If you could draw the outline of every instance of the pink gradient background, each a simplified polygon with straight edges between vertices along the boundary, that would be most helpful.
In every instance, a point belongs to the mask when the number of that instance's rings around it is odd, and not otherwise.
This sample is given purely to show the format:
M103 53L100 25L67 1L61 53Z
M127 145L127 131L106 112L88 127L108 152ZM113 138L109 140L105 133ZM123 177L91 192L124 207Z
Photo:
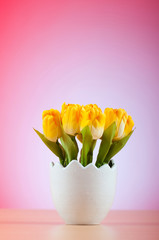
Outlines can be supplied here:
M158 1L111 1L50 1L14 1L1 1L0 14L0 108L1 115L0 122L1 129L0 148L0 208L53 208L49 185L49 162L58 160L44 145L35 133L32 127L42 131L42 122L41 115L43 110L53 108L61 109L62 102L84 104L97 103L104 111L104 107L125 108L135 121L136 128L135 132L124 149L114 158L118 166L118 183L113 209L159 209L159 161L158 154L159 142L158 138L159 134L158 122L159 118L158 105L159 99L158 62Z

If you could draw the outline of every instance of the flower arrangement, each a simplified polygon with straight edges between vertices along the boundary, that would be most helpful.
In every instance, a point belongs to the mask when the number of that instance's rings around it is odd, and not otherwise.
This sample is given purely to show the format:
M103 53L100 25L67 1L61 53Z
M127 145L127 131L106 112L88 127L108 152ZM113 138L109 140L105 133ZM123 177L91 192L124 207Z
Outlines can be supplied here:
M65 167L73 160L77 160L79 150L77 142L77 138L82 144L82 149L81 147L79 162L84 166L86 166L93 161L93 151L95 147L97 140L101 140L99 150L95 164L97 168L101 167L102 165L107 164L111 167L113 163L111 159L123 148L132 134L134 130L133 130L134 123L131 117L127 113L124 109L118 108L120 109L106 108L103 113L101 109L95 104L90 104L83 106L78 105L80 104L67 104L63 103L61 113L57 110L53 109L43 111L42 115L43 125L43 134L38 131L34 129L41 139L45 144L59 159L61 164Z

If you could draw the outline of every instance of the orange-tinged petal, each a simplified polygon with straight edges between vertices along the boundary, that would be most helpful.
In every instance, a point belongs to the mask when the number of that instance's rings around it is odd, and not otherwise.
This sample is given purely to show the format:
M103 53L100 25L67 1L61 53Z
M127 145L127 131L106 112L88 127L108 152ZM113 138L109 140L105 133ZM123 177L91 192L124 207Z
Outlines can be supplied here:
M89 104L87 105L82 107L81 112L80 130L82 131L83 128L87 126L89 126L90 129L92 134L93 139L97 139L101 137L103 133L104 129L105 121L105 115L103 114L101 109L95 104Z
M132 130L134 126L134 121L133 121L131 116L128 116L128 117L125 127L124 132L124 136L127 136Z
M106 108L104 112L105 116L105 129L107 129L114 121L116 124L116 131L115 136L113 140L118 140L128 135L131 131L134 125L134 123L132 119L127 113L124 109L118 108L120 109Z
M61 115L62 123L64 130L67 134L74 135L80 132L80 125L79 127L80 116L81 106L78 104L70 104L66 105L65 102L62 106Z
M43 111L42 115L43 123L43 132L46 138L51 141L56 142L59 137L60 139L61 135L61 125L60 114L58 110L50 109L51 110L47 110Z

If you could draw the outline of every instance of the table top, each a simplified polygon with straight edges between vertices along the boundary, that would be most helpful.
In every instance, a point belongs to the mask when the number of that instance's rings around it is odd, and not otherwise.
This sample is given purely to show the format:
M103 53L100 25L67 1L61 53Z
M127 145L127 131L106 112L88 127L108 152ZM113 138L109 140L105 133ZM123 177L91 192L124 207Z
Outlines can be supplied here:
M59 216L55 210L27 210L5 209L0 209L0 240L37 240L50 240L50 239L54 240L58 239L59 240L63 239L76 240L83 239L92 240L96 239L100 240L105 239L114 240L118 239L127 240L131 239L136 240L145 240L149 239L154 240L159 240L159 211L110 211L106 218L104 220L101 225L65 225L63 221Z

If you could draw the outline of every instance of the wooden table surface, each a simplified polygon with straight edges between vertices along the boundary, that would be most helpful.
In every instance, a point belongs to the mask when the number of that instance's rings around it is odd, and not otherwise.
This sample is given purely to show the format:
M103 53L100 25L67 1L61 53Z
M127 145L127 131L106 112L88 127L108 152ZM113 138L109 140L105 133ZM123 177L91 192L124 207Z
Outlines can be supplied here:
M0 240L43 240L62 240L60 239L67 240L90 240L88 239L94 240L94 239L98 240L103 239L114 240L118 239L127 240L131 239L136 240L140 239L147 240L147 239L154 240L159 240L159 211L110 211L108 215L101 225L65 225L64 223L55 210L24 210L4 209L0 209Z

